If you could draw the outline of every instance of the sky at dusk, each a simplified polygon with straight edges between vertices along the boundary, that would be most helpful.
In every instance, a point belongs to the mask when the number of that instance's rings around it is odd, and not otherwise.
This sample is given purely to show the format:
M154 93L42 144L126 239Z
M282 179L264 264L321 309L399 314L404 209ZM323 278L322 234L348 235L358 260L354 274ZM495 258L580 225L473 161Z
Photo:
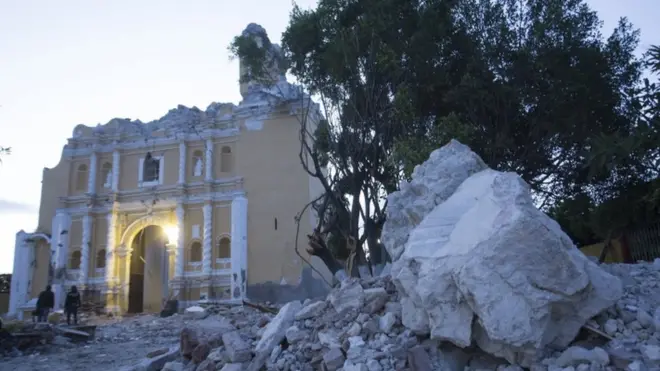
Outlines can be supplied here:
M171 0L110 1L68 0L1 0L0 5L0 146L12 146L12 155L3 157L0 172L0 273L12 273L15 233L22 229L29 232L36 228L43 167L57 166L63 146L76 125L104 123L115 117L139 119L145 121L157 119L180 104L205 108L212 102L238 102L240 98L238 87L238 62L230 61L227 48L232 38L252 22L261 24L274 42L278 42L287 24L292 0L252 0L230 1L208 0L175 1ZM588 0L591 7L598 11L605 24L604 34L608 35L621 16L626 16L642 31L640 53L653 44L660 44L660 25L654 15L660 14L660 0ZM315 0L296 0L302 8L315 6Z

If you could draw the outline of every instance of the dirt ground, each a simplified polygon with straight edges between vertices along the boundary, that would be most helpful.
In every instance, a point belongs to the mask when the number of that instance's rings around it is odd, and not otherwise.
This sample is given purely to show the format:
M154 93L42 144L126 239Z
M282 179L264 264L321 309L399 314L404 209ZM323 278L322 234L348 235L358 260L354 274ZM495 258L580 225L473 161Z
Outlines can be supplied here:
M106 371L117 370L123 366L128 366L136 363L152 351L168 347L178 343L180 330L184 323L182 316L175 316L168 318L161 318L151 315L113 320L99 318L86 320L84 324L97 324L95 339L91 342L75 344L62 337L57 336L53 343L25 351L23 354L0 358L0 371L81 371L85 370Z

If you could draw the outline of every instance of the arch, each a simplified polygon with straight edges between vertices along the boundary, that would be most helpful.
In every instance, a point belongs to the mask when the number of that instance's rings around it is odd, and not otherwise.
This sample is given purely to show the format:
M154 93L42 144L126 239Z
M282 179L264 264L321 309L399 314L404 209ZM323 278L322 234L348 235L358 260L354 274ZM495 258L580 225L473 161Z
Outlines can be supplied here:
M97 252L96 257L96 264L95 264L97 269L104 269L106 266L106 253L105 249L102 249Z
M68 265L71 270L76 270L80 269L81 263L81 251L79 250L75 250L70 254L69 259Z
M223 259L227 259L231 258L231 237L228 235L221 235L218 239L216 246L216 258Z
M231 147L227 146L223 146L221 149L221 160L220 158L221 164L221 172L226 173L231 172L232 170L233 160Z
M27 235L29 236L28 239L30 239L35 242L40 239L44 239L46 242L50 244L51 242L51 236L41 232L37 232Z
M140 231L149 226L157 226L166 229L168 224L172 224L171 212L162 212L154 215L148 215L138 219L131 223L124 231L120 240L120 245L130 247L134 238ZM177 241L170 241L174 243Z
M88 182L88 168L86 164L81 164L77 166L76 171L76 176L75 189L79 191L84 190L86 190Z
M188 261L194 263L201 262L203 258L203 256L202 245L200 241L196 240L195 240L190 243L189 248Z

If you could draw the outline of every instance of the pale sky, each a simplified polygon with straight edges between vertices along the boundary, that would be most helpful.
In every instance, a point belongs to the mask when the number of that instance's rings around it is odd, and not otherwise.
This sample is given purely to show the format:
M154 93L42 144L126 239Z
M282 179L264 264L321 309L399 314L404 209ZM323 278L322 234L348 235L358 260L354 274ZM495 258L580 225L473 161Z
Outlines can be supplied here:
M239 103L237 62L229 62L227 47L234 36L239 34L249 22L260 23L277 43L287 24L292 4L291 0L178 0L76 0L0 0L0 146L11 146L13 154L3 158L0 170L0 273L11 273L16 232L23 229L31 233L37 225L42 169L58 164L63 146L77 124L93 125L106 122L115 117L139 119L149 121L160 117L179 104L204 108L213 101ZM627 16L642 32L642 49L660 42L660 25L652 14L660 14L660 0L589 0L590 5L598 11L608 35L620 16ZM303 7L312 7L316 0L296 0Z

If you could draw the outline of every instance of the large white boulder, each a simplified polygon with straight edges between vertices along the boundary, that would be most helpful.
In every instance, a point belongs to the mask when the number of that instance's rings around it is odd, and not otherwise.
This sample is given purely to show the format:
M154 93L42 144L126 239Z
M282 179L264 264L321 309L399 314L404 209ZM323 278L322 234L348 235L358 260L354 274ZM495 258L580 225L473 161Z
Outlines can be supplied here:
M403 325L418 333L429 333L433 339L446 340L464 348L474 341L485 351L522 365L528 365L538 350L551 346L565 347L573 340L586 321L614 304L623 295L621 282L585 257L573 244L557 223L535 207L527 184L514 173L503 173L488 169L477 170L483 162L468 149L471 155L464 153L467 147L453 141L433 154L422 167L426 170L413 175L413 185L427 192L411 192L409 185L389 197L398 201L388 205L388 225L391 215L395 215L394 223L384 230L383 239L389 252L402 251L392 265L392 277L401 297ZM411 215L410 210L421 210L423 220L419 224L411 217L405 225L402 214ZM448 180L432 170L431 165L443 169L459 169L459 175L447 174ZM425 214L418 200L431 201L434 194L437 205ZM411 230L403 247L390 245L403 240L402 231ZM424 177L431 173L431 181ZM462 178L461 185L455 185Z
M381 239L393 261L400 257L410 233L435 206L443 202L471 175L488 168L484 161L468 147L453 139L450 143L432 152L428 160L422 164L415 167L410 182L403 181L399 186L399 191L391 193L388 197L387 220L383 227Z

